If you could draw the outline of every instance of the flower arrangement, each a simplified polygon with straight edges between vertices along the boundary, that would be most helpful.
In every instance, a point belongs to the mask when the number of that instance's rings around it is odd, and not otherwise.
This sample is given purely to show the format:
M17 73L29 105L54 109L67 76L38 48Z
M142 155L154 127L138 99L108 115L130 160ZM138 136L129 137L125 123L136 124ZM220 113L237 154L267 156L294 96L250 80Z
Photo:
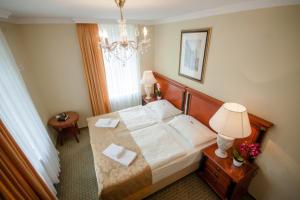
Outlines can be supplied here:
M244 155L253 159L254 159L261 153L260 146L258 143L246 144L248 143L242 143L240 146L240 152Z
M156 88L156 95L158 99L161 99L161 92L160 88L161 88L159 83L157 83L156 86L157 90Z
M235 166L241 166L244 161L244 157L253 159L255 158L261 153L260 146L258 143L253 143L249 144L245 142L239 146L239 150L238 150L234 148L233 151L233 162Z

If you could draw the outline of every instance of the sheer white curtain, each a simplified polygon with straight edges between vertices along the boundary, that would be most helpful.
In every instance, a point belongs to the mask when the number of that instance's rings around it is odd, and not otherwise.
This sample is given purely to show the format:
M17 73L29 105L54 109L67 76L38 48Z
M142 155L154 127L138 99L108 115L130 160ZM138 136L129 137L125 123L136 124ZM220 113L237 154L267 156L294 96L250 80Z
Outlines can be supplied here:
M15 140L22 150L33 166L48 186L51 191L56 195L56 191L53 184L59 182L58 177L60 169L59 162L58 153L49 137L47 132L33 104L14 59L2 32L0 31L0 117L3 122L12 135Z
M105 58L109 55L104 55L104 59L108 92L112 111L120 110L128 107L135 106L141 104L140 73L140 69L139 58L138 54L134 54L125 64L125 66L118 60L112 56L109 60ZM119 24L101 24L100 29L106 31L110 42L115 41L120 39L119 34ZM136 26L132 25L127 25L127 32L129 40L136 40L135 31L136 33Z

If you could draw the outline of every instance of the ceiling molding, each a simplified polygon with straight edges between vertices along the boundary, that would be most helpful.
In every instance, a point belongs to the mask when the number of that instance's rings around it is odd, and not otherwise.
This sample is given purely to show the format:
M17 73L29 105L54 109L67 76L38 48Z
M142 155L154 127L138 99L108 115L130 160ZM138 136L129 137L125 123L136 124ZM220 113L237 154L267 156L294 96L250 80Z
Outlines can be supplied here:
M20 24L71 24L75 22L70 18L9 18L9 19L11 23Z
M284 6L292 5L296 5L300 4L300 0L256 0L249 2L245 2L221 7L213 9L209 9L197 12L192 13L164 19L154 21L154 24L159 24L175 22L202 18L206 17L219 15L244 11L251 10L266 8Z
M6 10L0 9L0 18L6 19L10 18L9 17L12 13L11 12Z
M73 18L73 22L76 23L97 23L102 24L117 23L117 19L87 19ZM128 19L126 20L127 24L139 24L150 25L154 25L154 21L152 20L132 20Z
M183 15L167 18L159 20L126 20L130 24L138 24L153 25L167 23L182 21L202 18L206 17L238 12L265 8L282 6L293 5L300 5L300 0L252 0L254 1L219 7L214 9L209 9L201 11ZM63 24L86 23L116 23L116 19L102 19L68 18L19 18L9 17L11 14L11 12L5 11L0 9L0 21L4 21L17 24Z
M65 24L84 23L101 23L99 24L108 23L117 23L117 19L91 19L71 18L12 18L12 17L8 19L5 19L6 22L8 22L16 24ZM127 20L127 23L130 24L139 24L152 25L155 23L151 20Z

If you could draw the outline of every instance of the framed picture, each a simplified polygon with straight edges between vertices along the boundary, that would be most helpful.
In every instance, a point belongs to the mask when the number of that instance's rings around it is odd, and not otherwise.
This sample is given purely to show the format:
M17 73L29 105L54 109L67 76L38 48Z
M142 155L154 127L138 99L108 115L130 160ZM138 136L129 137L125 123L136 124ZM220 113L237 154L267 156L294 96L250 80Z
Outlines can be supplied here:
M203 72L205 68L206 60L208 52L209 42L210 38L211 28L204 28L206 29L190 30L185 30L181 31L181 41L180 52L179 71L179 75L195 80L202 82L204 74Z

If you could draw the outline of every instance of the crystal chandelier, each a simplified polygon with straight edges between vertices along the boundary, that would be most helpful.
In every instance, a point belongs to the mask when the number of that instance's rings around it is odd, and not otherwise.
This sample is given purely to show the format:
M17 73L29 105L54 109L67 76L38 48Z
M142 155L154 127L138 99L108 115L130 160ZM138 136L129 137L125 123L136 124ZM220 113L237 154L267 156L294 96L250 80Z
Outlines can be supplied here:
M123 8L126 0L115 0L115 4L116 3L120 10L120 15L121 19L119 21L118 19L119 26L120 40L118 41L109 42L107 33L104 29L103 32L100 32L100 46L102 49L105 56L108 60L113 56L123 63L123 65L136 53L141 53L141 54L145 53L150 46L150 40L151 39L147 38L148 31L146 27L143 27L143 37L141 37L138 29L136 29L135 34L136 40L128 40L126 26L126 20L124 19L123 12Z

